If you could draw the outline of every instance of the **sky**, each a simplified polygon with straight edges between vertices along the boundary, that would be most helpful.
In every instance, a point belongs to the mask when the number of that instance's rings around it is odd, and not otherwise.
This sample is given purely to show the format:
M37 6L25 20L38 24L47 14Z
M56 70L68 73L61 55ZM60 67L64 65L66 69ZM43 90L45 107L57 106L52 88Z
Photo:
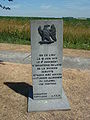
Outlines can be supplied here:
M0 4L5 5L7 8L8 6L12 9L10 10L5 10L1 8L0 9L0 16L18 16L35 17L54 17L58 18L65 17L77 17L75 18L82 17L86 17L90 18L90 0L13 0L13 2L8 2L8 0L0 0Z

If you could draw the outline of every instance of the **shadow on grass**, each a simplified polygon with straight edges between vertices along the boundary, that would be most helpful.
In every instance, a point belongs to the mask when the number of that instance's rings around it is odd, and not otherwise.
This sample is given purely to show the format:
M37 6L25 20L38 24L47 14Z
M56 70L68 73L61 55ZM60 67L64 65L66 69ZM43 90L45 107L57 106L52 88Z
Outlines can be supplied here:
M34 98L33 97L33 87L30 85L24 82L4 82L5 86L6 85L17 93L18 93L26 97Z

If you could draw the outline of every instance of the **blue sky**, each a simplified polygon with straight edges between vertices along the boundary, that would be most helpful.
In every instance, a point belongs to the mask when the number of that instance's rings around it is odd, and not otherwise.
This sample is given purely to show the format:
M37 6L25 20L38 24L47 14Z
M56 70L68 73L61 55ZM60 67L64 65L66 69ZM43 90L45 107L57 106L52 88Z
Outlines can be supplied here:
M89 17L90 19L90 0L12 0L15 2L8 2L8 0L0 0L0 3L6 6L12 7L11 8L10 12L9 10L2 10L0 7L0 16L22 16L39 17L67 17L65 16L70 17L68 16L77 17Z

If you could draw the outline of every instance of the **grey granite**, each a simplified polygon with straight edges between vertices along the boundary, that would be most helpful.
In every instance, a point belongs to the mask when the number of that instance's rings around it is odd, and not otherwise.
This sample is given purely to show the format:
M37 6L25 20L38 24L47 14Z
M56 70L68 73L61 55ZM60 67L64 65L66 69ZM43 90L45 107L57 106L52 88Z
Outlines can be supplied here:
M38 21L35 20L31 21L31 49L32 47L31 55L32 71L33 89L33 98L36 99L45 99L61 98L62 94L62 58L63 40L63 31L62 33L63 25L62 20L52 20L47 21L47 20L42 21L36 20ZM55 31L50 29L52 28L53 25L55 28L56 36L55 36L57 40L52 42L45 40L42 41L42 40L41 36L45 34L44 39L49 39L48 31L53 31L53 32ZM38 30L39 28L40 26L41 28L41 32L42 34L40 35ZM49 26L49 24L51 28L44 28L47 26ZM48 38L46 37L47 35L48 37ZM47 30L48 29L49 29L51 30Z
M66 96L62 88L62 98L60 99L51 99L39 100L35 100L30 97L28 97L28 112L42 111L55 110L70 110L71 109ZM33 93L28 93L31 94ZM30 92L32 92L31 90Z
M62 67L63 63L62 61L63 57L62 53L63 47L63 21L61 20L32 20L31 23L31 50L32 48L31 54L32 72L33 90L33 94L31 94L31 91L29 91L28 106L28 112L33 111L41 111L63 109L69 109L70 107L67 98L64 93L62 86ZM32 95L32 99L30 96L30 95Z

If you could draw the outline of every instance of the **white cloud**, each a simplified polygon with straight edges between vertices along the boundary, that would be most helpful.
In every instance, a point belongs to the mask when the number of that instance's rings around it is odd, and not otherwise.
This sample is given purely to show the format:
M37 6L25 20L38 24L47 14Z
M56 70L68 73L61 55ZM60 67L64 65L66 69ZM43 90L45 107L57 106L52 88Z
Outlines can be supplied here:
M11 9L16 8L14 9L18 9L22 6L19 4L15 4L17 5L9 5L9 6Z
M53 6L49 5L41 5L40 8L43 9L49 9Z

